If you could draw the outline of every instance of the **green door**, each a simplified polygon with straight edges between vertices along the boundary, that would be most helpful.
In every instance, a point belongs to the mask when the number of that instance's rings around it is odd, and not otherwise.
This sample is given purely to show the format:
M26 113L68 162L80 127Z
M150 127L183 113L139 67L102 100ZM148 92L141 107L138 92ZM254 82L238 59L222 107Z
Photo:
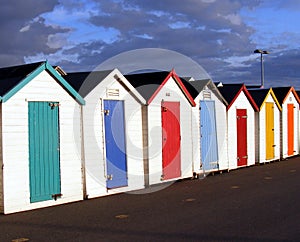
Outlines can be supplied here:
M29 160L30 182L30 202L35 202L55 199L61 193L60 188L60 172L59 149L59 106L57 102L28 102L29 148Z

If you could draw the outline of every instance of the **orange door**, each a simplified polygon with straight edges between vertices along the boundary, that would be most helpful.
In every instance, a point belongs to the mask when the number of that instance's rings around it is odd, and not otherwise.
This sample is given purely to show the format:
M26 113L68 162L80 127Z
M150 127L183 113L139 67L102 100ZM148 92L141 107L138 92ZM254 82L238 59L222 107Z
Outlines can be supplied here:
M294 154L294 105L292 104L287 104L287 127L288 133L287 131L288 139L288 156L290 156Z

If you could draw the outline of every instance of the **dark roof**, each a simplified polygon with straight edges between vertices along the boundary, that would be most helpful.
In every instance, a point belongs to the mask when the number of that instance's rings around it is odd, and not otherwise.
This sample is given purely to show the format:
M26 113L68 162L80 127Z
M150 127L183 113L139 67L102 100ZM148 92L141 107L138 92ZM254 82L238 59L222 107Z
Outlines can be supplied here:
M182 82L185 86L188 91L191 95L193 99L195 99L203 89L204 87L208 85L208 83L212 80L208 79L198 80L192 81L188 81L184 78L180 78Z
M246 87L248 90L251 89L255 89L262 88L262 86L261 85L257 85L254 84L250 85L246 85Z
M83 97L86 97L88 93L89 93L110 74L113 70L106 70L104 71L83 72L79 72L69 73L63 78Z
M285 98L289 92L291 88L292 87L274 87L272 88L275 95L279 103L282 104Z
M246 86L242 83L243 84L223 84L223 85L218 87L218 88L220 92L228 103L227 109L229 109L239 94L239 93L243 91L248 99L250 103L255 111L258 111L259 109L248 90L247 90Z
M236 96L239 92L243 86L245 84L223 84L223 85L218 87L218 88L220 92L223 96L229 105L236 97Z
M125 77L130 83L144 98L147 102L149 105L157 93L163 86L167 81L169 78L167 77L172 77L176 83L191 105L194 106L196 105L193 98L183 83L183 79L180 79L173 69L172 71L168 72L167 71L151 72L125 75Z
M125 77L138 92L148 101L164 81L170 73L171 72L164 71L160 71L162 72L150 72L146 73L134 74L125 75Z
M37 63L26 64L15 66L0 68L0 96L4 95L16 86L25 78L29 75L36 69L40 66L46 62L35 62Z
M261 107L266 97L269 92L269 89L250 89L248 90L256 104L259 108Z

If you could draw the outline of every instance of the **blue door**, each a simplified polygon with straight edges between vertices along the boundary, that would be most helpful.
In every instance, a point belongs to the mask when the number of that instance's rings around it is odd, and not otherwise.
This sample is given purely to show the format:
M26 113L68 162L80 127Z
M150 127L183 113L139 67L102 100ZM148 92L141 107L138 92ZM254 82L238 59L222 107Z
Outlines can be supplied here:
M30 181L30 202L35 202L56 199L61 193L60 181L59 136L59 107L57 102L28 102L29 140L29 159Z
M104 100L104 117L105 135L106 157L106 166L107 188L113 188L120 187L128 185L127 176L127 162L126 157L125 136L124 113L124 105L123 101L113 100Z
M212 99L212 101L200 101L200 143L201 149L202 167L204 172L218 169L218 158L217 137L216 128L215 107L215 103Z

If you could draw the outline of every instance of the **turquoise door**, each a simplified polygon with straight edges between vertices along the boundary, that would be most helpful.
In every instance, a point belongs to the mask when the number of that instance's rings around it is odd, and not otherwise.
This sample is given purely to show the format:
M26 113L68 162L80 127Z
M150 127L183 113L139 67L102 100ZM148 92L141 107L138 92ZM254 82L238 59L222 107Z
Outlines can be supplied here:
M28 102L29 132L29 159L30 181L30 202L35 202L55 199L61 193L60 186L60 172L59 149L59 110L58 103L54 102Z
M215 106L215 101L200 101L200 145L201 149L202 167L205 172L218 169L218 156L217 135L216 129Z

